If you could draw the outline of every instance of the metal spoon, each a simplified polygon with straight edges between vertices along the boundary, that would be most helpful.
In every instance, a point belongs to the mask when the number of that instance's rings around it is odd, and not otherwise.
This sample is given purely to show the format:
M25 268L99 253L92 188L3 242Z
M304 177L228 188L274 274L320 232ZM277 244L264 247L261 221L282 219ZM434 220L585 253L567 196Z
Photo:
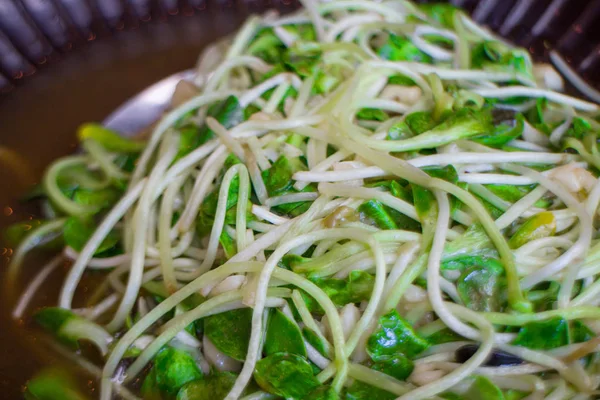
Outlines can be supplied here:
M120 106L102 122L105 126L118 132L125 136L132 136L138 133L159 119L169 104L177 84L182 80L191 80L194 75L194 70L188 70L172 75L150 86Z

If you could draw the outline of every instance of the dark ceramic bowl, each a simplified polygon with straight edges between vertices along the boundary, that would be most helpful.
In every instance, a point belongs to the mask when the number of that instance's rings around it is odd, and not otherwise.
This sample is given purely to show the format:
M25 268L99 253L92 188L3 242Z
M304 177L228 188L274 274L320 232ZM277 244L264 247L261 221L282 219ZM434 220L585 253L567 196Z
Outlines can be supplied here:
M296 0L0 0L0 92L0 149L9 148L23 156L27 169L17 176L0 163L0 227L28 217L32 211L17 207L16 197L40 177L45 166L55 158L73 151L75 147L75 128L83 122L102 120L127 99L160 79L193 66L202 47L219 37L233 32L249 14L275 7L282 12L292 11L300 5ZM514 42L526 47L539 59L544 59L549 49L557 49L576 70L592 84L600 82L600 29L593 27L600 22L600 0L452 0L454 4L466 8L478 22L485 24ZM33 334L18 328L8 316L8 304L0 307L0 398L5 399L21 398L21 387L40 365L48 364L48 354L42 354L43 346L31 346L37 339ZM11 251L0 246L0 267L4 267ZM56 301L42 293L35 301L39 304ZM34 263L23 274L30 275L36 270ZM46 284L58 287L58 281Z

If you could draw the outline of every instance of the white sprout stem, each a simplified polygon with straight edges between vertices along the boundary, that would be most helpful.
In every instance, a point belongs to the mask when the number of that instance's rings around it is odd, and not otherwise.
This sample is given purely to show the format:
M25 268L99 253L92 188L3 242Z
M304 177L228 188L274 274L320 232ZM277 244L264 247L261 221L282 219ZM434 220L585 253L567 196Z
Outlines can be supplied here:
M130 186L133 187L145 176L148 165L165 132L179 120L185 114L202 106L210 104L216 101L222 100L231 95L236 93L232 91L221 92L205 94L192 98L166 115L155 128L151 135L146 147L142 153L130 180ZM190 160L194 158L193 154L199 151L206 146L202 146L178 162L183 166L186 158ZM209 152L214 150L210 148Z
M125 254L115 256L103 258L91 258L86 266L90 269L111 269L130 261L130 256ZM64 250L64 255L68 258L72 260L77 260L79 256L79 253L70 247L68 245Z
M272 224L276 225L280 225L284 224L290 220L280 216L271 212L265 208L257 205L252 205L252 211L253 215Z
M50 274L59 267L64 258L62 254L52 259L48 264L44 266L41 270L30 283L20 297L12 313L12 317L15 319L20 319L31 301L38 292L39 288L43 285Z
M570 269L576 270L580 267L586 252L590 245L593 229L591 219L582 205L563 187L542 174L525 167L511 165L508 169L536 179L543 186L551 191L564 202L570 208L574 209L577 213L581 226L579 238L571 248L548 264L522 279L521 282L522 287L529 288L555 274L570 265ZM565 282L569 288L566 292L561 289L562 295L559 296L562 307L565 307L570 299L571 288L574 282L575 272L570 282Z
M133 243L129 276L125 292L118 307L116 312L111 321L107 324L107 328L112 331L119 329L125 321L129 313L133 307L141 285L144 268L146 240L146 235L148 220L148 215L155 199L154 194L154 189L164 177L164 173L172 162L178 151L178 141L176 137L170 136L163 143L162 149L163 155L157 162L148 179L147 184L142 193L133 217L135 235Z
M238 397L250 379L259 356L258 352L260 341L263 312L267 289L272 274L279 260L289 251L305 243L309 243L326 238L330 239L337 236L341 238L352 238L356 240L365 240L365 231L349 229L330 229L300 236L287 242L282 243L268 260L260 274L257 288L252 320L252 330L250 338L248 353L242 370L234 386L226 398L232 400ZM335 361L338 366L338 373L332 385L339 388L344 381L347 370L347 355L344 351L345 341L342 330L332 331L334 339L335 353ZM339 323L339 316L335 310L334 314L337 326ZM334 316L328 314L328 319Z
M223 164L227 156L226 147L221 145L208 157L200 172L197 177L193 187L191 196L188 200L185 208L176 226L180 232L184 232L189 231L192 224L197 214L199 208L214 180Z
M82 205L77 203L64 195L61 190L58 184L58 180L61 170L77 165L85 165L89 160L89 156L72 156L70 157L66 157L53 163L46 172L43 180L44 188L49 198L53 200L60 209L69 215L84 215L96 211L95 207L87 205Z
M233 138L228 130L224 127L215 119L211 117L207 117L206 122L207 126L215 132L221 141L227 148L230 151L238 157L243 162L245 161L245 157L243 149L240 143Z
M173 206L176 196L180 190L184 180L180 178L174 181L168 186L162 199L158 223L159 233L159 254L165 287L169 293L176 291L177 287L177 279L176 281L173 265L172 246L170 233L173 214Z
M474 89L473 92L487 98L495 98L504 99L517 96L533 98L546 98L549 100L562 104L570 106L583 111L596 112L599 110L599 106L593 103L577 99L573 97L549 90L526 87L512 86L511 87L492 89Z
M129 174L124 172L113 163L112 156L99 144L93 140L84 140L81 145L85 150L93 159L107 176L113 179L120 179L125 180L129 179Z
M543 186L540 185L516 202L510 207L495 221L496 225L499 229L503 229L507 227L511 224L545 195L548 190Z
M284 195L270 198L265 201L265 205L270 208L281 205L286 204L298 202L313 201L318 198L318 193L314 192L306 192L302 193L297 193Z
M146 186L147 180L143 179L128 191L126 195L117 203L104 219L82 250L66 278L60 293L59 306L70 310L73 297L78 284L89 262L92 258L98 247L120 219L122 218L129 209L137 200Z
M100 326L85 319L79 318L74 318L65 323L65 326L61 327L60 333L68 337L84 338L94 343L100 351L102 355L106 355L108 352L108 345L112 342L113 338L111 334L110 334Z

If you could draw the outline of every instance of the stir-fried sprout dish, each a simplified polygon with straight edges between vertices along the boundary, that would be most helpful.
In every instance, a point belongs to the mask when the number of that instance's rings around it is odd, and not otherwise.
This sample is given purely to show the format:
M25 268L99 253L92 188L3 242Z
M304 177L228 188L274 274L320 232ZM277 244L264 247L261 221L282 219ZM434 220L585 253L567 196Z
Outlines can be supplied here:
M446 4L415 5L406 1L339 0L323 2L306 0L302 11L280 17L274 13L250 18L234 37L212 45L201 56L194 81L178 84L170 108L145 140L124 138L97 124L85 124L78 133L83 152L52 163L34 197L41 198L46 219L26 223L34 229L10 228L8 237L18 244L10 269L13 285L27 252L39 246L65 249L26 286L13 315L27 316L64 346L79 350L78 358L97 369L102 400L116 396L182 400L285 399L309 400L424 399L593 399L599 393L600 253L597 212L600 199L599 105L562 94L562 79L549 65L534 63L529 54L478 26L461 10ZM56 305L27 315L28 302L50 274L67 261L69 266Z

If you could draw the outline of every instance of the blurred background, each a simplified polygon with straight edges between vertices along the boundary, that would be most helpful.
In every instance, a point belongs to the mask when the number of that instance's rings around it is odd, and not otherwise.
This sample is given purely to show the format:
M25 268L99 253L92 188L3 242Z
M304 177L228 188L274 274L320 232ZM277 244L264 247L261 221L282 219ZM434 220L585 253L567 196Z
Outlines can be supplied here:
M82 122L102 120L126 100L160 79L193 66L201 50L207 43L236 30L248 15L275 8L286 14L300 6L298 0L0 0L0 151L10 151L10 166L0 160L0 228L31 216L35 211L20 207L16 198L39 179L46 165L55 158L76 151L75 131ZM598 84L600 78L600 0L452 0L453 4L466 8L478 22L487 25L505 37L527 48L539 59L543 59L550 48L557 49L588 82ZM0 308L0 397L4 399L20 398L21 387L39 366L44 356L33 353L31 343L37 338L26 331L17 329L4 306ZM11 250L0 245L0 267L5 265Z

